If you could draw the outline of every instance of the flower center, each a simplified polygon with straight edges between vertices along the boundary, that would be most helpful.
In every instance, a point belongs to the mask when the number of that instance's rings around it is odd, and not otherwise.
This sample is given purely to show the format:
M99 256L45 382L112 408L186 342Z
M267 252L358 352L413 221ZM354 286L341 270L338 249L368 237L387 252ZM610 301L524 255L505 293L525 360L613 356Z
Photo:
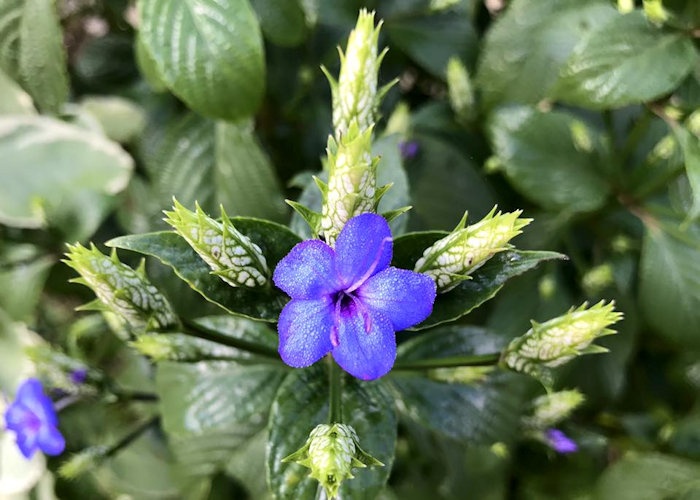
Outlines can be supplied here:
M335 319L333 327L331 329L331 342L334 347L340 344L338 329L340 325L349 320L353 321L358 314L361 318L365 332L369 334L372 327L372 321L368 310L361 300L352 293L345 290L341 290L334 295L333 299L335 306Z

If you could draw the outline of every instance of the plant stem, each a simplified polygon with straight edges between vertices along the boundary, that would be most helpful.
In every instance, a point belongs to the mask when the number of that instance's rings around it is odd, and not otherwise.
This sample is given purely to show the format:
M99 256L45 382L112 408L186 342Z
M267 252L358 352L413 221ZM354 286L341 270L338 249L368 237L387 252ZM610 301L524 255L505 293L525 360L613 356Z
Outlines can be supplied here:
M276 350L270 348L253 342L229 336L203 326L193 321L183 320L183 333L192 336L245 351L251 353L279 360L279 356Z
M329 372L329 423L342 423L342 373L340 368L332 357L328 356Z
M394 365L394 370L422 370L438 368L465 367L472 366L487 366L496 365L500 359L501 353L490 353L490 354L459 356L399 362Z
M160 417L156 416L144 422L119 441L111 446L104 456L105 458L114 456L118 452L130 444L143 434L147 429L157 423Z

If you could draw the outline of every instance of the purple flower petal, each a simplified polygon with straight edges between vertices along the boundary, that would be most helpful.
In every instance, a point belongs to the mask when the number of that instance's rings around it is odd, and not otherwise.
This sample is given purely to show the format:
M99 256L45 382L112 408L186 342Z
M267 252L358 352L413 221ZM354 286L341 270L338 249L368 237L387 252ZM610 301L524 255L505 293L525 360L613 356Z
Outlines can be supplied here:
M548 429L545 433L546 438L550 447L559 453L564 454L574 453L574 452L578 451L578 446L576 442L567 436L559 429Z
M43 425L37 436L37 443L40 449L45 453L53 456L61 454L65 448L65 441L63 436L55 426L51 425Z
M380 377L389 372L393 365L396 355L396 342L393 327L390 320L380 313L367 308L363 308L361 304L351 303L343 310L338 321L338 345L333 349L332 353L335 360L345 371L362 380L372 380Z
M393 267L389 267L380 273L373 276L357 290L357 295L367 307L380 312L391 321L396 331L403 330L423 321L431 314L436 294L436 287L434 281L426 275Z
M26 427L30 427L32 426L37 427L41 424L37 416L28 408L16 400L7 409L5 413L5 424L7 429L16 432Z
M294 299L285 306L280 315L278 324L279 340L279 352L282 359L287 365L298 368L309 366L332 350L331 333L333 325L334 304L330 295L317 300L302 300Z
M319 240L307 240L296 245L278 264L274 272L273 278L274 284L294 299L314 299L333 292L337 290L339 286L335 273L334 252L328 245Z
M38 441L37 443L38 433L22 432L16 432L16 442L19 449L22 454L25 458L30 459L36 452L39 448Z
M31 458L38 449L50 454L60 454L65 447L65 441L57 427L58 419L52 402L44 392L41 382L35 379L28 379L19 387L15 400L8 406L4 416L7 429L15 433L17 444L22 454L27 458Z
M387 268L392 259L392 245L391 232L388 224L384 218L376 214L366 213L354 217L344 226L337 239L335 247L336 257L336 270L346 291L350 292L358 287L371 276Z

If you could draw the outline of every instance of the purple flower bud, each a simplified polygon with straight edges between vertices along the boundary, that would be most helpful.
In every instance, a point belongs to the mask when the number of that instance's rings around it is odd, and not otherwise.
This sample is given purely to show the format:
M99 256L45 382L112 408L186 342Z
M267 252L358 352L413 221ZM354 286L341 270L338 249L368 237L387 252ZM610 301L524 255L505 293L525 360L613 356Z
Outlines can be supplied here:
M87 368L80 368L78 369L72 370L70 374L69 373L69 378L72 383L76 385L81 385L86 381L87 377Z
M16 434L16 441L22 455L30 459L38 449L49 455L59 455L65 449L65 439L57 428L58 420L52 401L45 393L39 380L31 378L23 382L17 392L15 400L10 404L5 412L4 417L7 430L12 431Z
M399 146L402 158L405 160L412 159L418 154L420 148L418 142L414 141L402 141Z
M545 435L547 442L552 449L561 454L569 454L578 451L578 446L576 442L564 434L561 430L552 428L545 431Z

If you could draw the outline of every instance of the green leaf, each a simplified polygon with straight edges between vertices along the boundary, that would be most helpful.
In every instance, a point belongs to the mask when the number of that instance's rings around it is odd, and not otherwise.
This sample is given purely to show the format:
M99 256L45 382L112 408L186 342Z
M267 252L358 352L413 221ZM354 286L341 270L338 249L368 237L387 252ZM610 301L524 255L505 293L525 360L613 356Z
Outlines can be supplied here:
M155 62L161 76L172 92L182 99L190 108L206 116L234 121L253 114L260 105L264 92L264 63L262 39L258 22L248 0L183 0L176 2L169 0L141 0L139 4L141 24L139 34L146 49Z
M426 359L436 359L457 356L490 354L498 352L507 345L508 339L502 335L497 335L485 328L459 325L446 325L426 333L419 335L399 344L397 355L397 363L412 361L418 361Z
M644 236L640 266L640 285L639 292L640 308L644 313L647 320L657 334L686 347L700 347L700 267L700 260L697 255L700 250L700 225L696 224L690 225L684 233L679 230L680 221L645 219L646 231Z
M31 116L0 117L0 157L5 158L0 167L0 222L16 227L37 228L52 225L61 227L71 239L80 239L92 233L105 215L112 196L124 189L130 177L133 163L131 158L117 145L103 137L85 130L47 117Z
M176 457L179 472L187 476L208 476L224 468L235 450L264 428L270 405L285 372L283 368L266 365L244 366L229 362L202 362L191 364L165 362L159 364L156 375L156 385L159 396L162 424Z
M488 126L494 151L504 169L506 175L515 188L535 203L550 210L573 212L587 212L600 208L608 197L609 187L597 168L600 161L593 148L596 142L593 132L581 121L564 112L542 113L528 107L512 107L503 109L493 114Z
M448 59L455 55L464 60L472 60L476 54L477 40L477 34L466 12L446 13L390 18L386 20L386 30L392 45L403 51L437 78L444 79Z
M437 297L430 317L412 329L419 330L460 318L495 296L508 279L522 274L544 261L565 258L565 256L556 252L512 250L498 253L472 274L472 279L463 281L454 289ZM394 239L393 266L405 269L413 269L417 260L421 257L424 250L446 235L445 232L433 232L410 233Z
M314 500L319 482L308 477L309 469L295 463L281 463L282 459L301 448L315 426L328 421L328 390L327 375L323 365L318 364L310 368L292 371L281 385L270 412L267 458L268 482L277 499ZM385 390L383 382L362 382L346 376L342 394L343 423L352 426L358 435L360 446L368 453L384 463L384 467L370 467L352 470L355 477L342 483L339 496L344 499L375 499L386 483L391 470L396 442L396 430L397 422L394 410L394 403Z
M0 68L0 115L8 114L27 115L31 115L36 114L31 97L13 80Z
M116 142L123 143L129 142L141 133L145 125L146 118L144 110L131 101L117 96L89 96L81 100L81 106L97 119L107 137Z
M595 109L619 107L653 100L675 89L698 63L698 55L690 37L679 31L665 31L650 24L640 10L623 16L617 16L584 39L576 46L560 73L560 77L550 95L572 104Z
M218 198L222 200L228 213L264 218L278 221L282 221L288 213L284 203L280 185L270 160L261 148L255 137L252 122L247 122L231 124L218 121L216 131L216 167L213 181L216 187Z
M700 467L697 463L672 456L655 453L646 453L634 454L630 453L605 471L597 483L595 490L595 498L601 500L654 500L670 498L679 498L683 493L694 490L696 494L700 491ZM697 498L691 496L687 498Z
M218 212L221 203L229 214L265 218L280 221L287 215L287 208L283 201L282 191L273 166L256 139L251 123L247 121L236 123L215 122L189 113L167 124L163 137L158 138L152 153L145 158L147 167L159 194L160 204L169 206L174 196L185 206L193 206L197 200L207 213Z
M0 247L0 309L4 309L13 320L31 323L32 316L39 301L43 286L48 275L51 265L55 262L53 257L42 254L40 249L32 245L25 244L19 245L5 244Z
M685 169L690 185L692 192L692 205L687 219L696 219L700 214L700 138L694 135L685 128L675 127L674 133L680 145L685 161Z
M50 113L57 114L68 97L69 85L66 69L66 57L63 41L63 36L54 0L24 0L24 8L19 29L19 74L22 84L33 98L39 109Z
M138 235L123 236L106 242L108 246L130 250L155 257L165 264L173 268L176 274L206 299L233 314L266 321L275 322L282 308L288 300L287 296L270 283L264 287L250 289L241 287L235 288L228 285L217 276L213 275L210 268L196 253L183 238L173 232L157 232ZM234 216L231 220L238 230L260 247L271 269L301 240L285 227L271 222ZM181 312L186 316L186 311Z
M162 92L168 88L158 72L155 61L144 45L141 36L136 35L135 52L136 62L141 73L144 79L155 92Z
M283 2L279 2L274 0L251 0L251 4L257 15L264 35L269 40L276 45L285 46L294 46L299 45L307 36L306 17L302 6L302 2L298 0L288 0Z
M434 381L418 374L406 374L399 372L392 372L391 381L395 389L400 403L398 406L403 417L419 424L439 434L469 445L484 444L488 445L498 442L509 442L514 440L520 435L519 423L524 401L522 389L525 379L513 374L499 372L489 376L483 381L472 384L450 383Z
M491 107L501 103L535 103L545 97L557 78L559 70L577 43L595 28L616 15L615 9L605 0L558 0L555 8L547 1L514 0L487 33L478 69L476 81L486 106Z
M20 23L22 18L24 5L24 0L6 0L0 3L0 66L12 79L19 80L19 65Z

